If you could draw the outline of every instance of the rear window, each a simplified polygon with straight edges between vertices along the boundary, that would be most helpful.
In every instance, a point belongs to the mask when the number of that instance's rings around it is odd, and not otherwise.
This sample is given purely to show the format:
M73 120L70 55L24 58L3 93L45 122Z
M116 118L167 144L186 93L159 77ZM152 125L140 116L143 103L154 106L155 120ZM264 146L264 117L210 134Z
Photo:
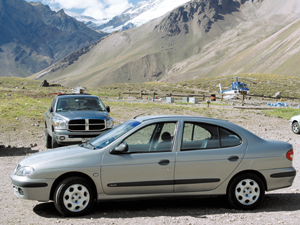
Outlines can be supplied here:
M231 147L236 146L241 144L242 142L239 136L233 132L224 128L219 127L220 138L221 146L222 147Z

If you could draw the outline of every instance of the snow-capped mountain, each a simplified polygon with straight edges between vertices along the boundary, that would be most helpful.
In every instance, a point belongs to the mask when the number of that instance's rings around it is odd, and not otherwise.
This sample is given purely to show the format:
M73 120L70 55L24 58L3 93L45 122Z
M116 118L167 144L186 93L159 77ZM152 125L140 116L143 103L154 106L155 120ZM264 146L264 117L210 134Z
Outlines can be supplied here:
M139 4L134 7L130 8L124 12L122 13L125 15L130 15L130 20L126 22L122 27L122 25L117 27L110 27L110 29L117 30L122 30L123 27L130 24L134 26L135 27L137 27L151 20L159 17L171 11L181 5L185 3L191 1L189 0L151 0L147 1L141 2Z
M84 23L89 27L93 28L97 30L102 30L97 28L100 28L98 27L106 23L110 20L109 18L105 18L101 20L98 20L90 16L87 16L83 15L70 11L66 9L56 7L51 7L51 10L58 12L59 11L62 9L63 9L66 14L76 19L76 20Z
M98 20L92 17L80 15L70 11L66 10L65 9L65 13L79 21L84 22L88 26L97 30L100 30L104 32L109 33L119 30L126 30L133 27L137 27L151 20L159 17L163 15L181 5L191 0L147 0L149 1L144 1L137 4L137 5L126 10L121 14L112 18L108 18L100 20ZM61 9L59 9L52 9L57 11Z

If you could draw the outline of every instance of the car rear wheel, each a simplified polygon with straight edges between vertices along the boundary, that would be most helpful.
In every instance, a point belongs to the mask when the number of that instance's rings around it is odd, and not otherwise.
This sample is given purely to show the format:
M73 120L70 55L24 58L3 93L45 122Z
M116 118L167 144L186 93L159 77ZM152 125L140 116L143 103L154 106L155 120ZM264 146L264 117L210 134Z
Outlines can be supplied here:
M246 173L238 176L233 179L230 183L228 187L227 196L229 201L232 206L238 209L242 209L247 210L253 209L259 206L262 202L264 198L265 194L265 189L264 185L262 181L257 175L250 173Z
M293 122L292 127L292 131L296 134L300 134L300 130L299 123L297 122Z
M92 187L88 181L80 177L71 177L62 181L57 187L54 193L54 203L56 208L62 215L67 216L81 216L89 212L92 208L95 202L95 194Z

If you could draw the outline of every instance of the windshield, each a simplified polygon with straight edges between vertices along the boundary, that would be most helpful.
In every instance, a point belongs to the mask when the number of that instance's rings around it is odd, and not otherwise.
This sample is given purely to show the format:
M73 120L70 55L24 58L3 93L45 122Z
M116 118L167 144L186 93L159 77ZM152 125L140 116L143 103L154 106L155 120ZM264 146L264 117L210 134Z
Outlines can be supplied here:
M243 89L248 90L249 89L247 85L248 84L239 84L238 87L238 89Z
M130 120L120 125L113 129L109 130L105 132L101 135L94 139L89 142L94 148L98 149L106 147L108 145L120 137L124 134L132 129L137 126L141 124L141 122L134 120Z
M63 98L58 100L56 111L58 112L72 110L72 111L81 110L89 110L106 111L105 106L98 98L92 97L69 97L67 98Z

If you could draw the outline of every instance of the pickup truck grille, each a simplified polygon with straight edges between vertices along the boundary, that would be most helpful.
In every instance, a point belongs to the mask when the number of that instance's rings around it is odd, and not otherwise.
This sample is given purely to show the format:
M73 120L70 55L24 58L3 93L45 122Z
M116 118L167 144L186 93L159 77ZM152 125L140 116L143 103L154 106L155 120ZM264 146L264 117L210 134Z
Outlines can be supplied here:
M105 129L106 128L105 124L105 120L97 119L79 119L77 120L71 120L69 121L68 130L73 131L101 131Z

